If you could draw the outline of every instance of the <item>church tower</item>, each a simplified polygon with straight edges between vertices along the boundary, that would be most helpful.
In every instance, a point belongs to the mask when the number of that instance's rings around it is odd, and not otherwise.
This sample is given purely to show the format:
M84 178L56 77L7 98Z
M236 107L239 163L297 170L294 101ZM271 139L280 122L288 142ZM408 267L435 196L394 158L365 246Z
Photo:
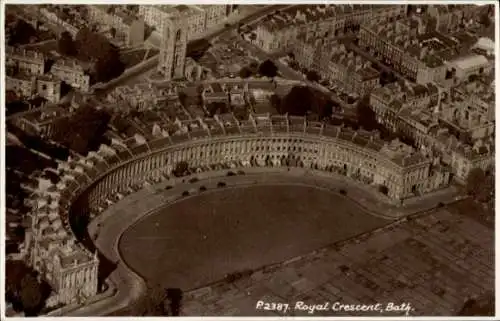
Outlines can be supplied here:
M186 56L187 40L187 27L184 20L177 17L172 17L164 23L163 31L161 31L162 37L159 58L158 70L164 75L167 80L184 77L185 60Z

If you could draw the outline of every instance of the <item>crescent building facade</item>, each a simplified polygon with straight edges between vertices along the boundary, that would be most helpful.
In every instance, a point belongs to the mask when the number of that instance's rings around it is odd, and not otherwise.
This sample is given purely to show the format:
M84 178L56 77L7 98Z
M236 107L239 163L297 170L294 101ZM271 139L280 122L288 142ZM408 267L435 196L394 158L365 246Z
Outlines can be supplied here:
M399 200L448 186L450 177L448 171L433 158L397 141L385 142L379 139L376 133L356 131L347 128L330 126L316 122L309 122L303 117L291 117L279 115L250 115L249 120L239 121L232 115L216 115L213 119L200 119L176 122L176 130L156 123L149 127L149 132L124 139L115 138L110 145L102 145L99 151L89 153L86 157L60 162L57 171L62 180L55 185L48 182L38 188L33 214L35 218L44 217L38 214L50 208L53 213L58 213L59 226L67 231L59 238L64 240L64 247L57 238L49 238L47 233L37 233L32 239L32 255L38 258L35 266L57 284L62 283L69 288L60 288L56 301L67 303L75 300L83 279L93 286L84 292L87 296L97 294L97 256L82 247L76 247L70 239L74 239L68 217L82 214L95 217L115 200L117 194L124 196L133 191L131 186L140 186L147 181L158 181L170 176L178 162L186 162L193 170L202 170L216 164L233 164L237 166L275 166L298 167L335 173L345 175L366 184L383 186L388 197L394 200ZM53 269L54 261L50 251L59 251L60 261L69 262L65 267L76 271L74 282L64 283L66 279ZM44 242L48 244L49 251L43 251L40 247ZM36 226L42 223L38 220L33 220ZM65 252L60 248L71 249ZM78 256L79 260L69 259Z

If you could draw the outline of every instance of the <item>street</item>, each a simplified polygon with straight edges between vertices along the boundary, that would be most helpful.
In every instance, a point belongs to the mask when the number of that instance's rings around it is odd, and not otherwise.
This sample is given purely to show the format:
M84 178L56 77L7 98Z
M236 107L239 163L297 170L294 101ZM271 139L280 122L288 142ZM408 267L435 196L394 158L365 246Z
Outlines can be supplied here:
M292 80L302 81L307 85L320 91L328 95L333 101L339 105L345 110L352 108L348 105L337 96L328 89L315 82L312 82L306 79L301 73L286 65L281 62L277 59L273 59L273 55L267 53L253 44L244 40L240 40L239 43L243 48L258 58L262 61L264 61L268 59L274 62L278 69L279 74L284 78Z
M284 5L279 5L275 6L268 6L261 8L256 12L250 13L243 13L239 15L235 15L218 28L208 30L200 36L209 41L224 34L232 31L238 28L239 24L243 23L247 24L256 21L270 13L288 6ZM99 96L105 95L117 87L134 80L132 79L139 76L141 76L157 67L158 61L158 56L149 59L147 63L142 64L132 71L113 80L107 84L103 84L97 87L95 94ZM148 39L148 43L154 47L159 47L160 40L158 33L153 33ZM189 41L192 42L202 38L198 37ZM225 25L229 23L229 27ZM236 20L233 22L230 20Z
M190 42L203 38L210 41L226 33L237 29L240 24L248 24L257 21L261 18L275 11L290 6L288 5L275 5L255 8L258 11L250 12L246 12L234 15L226 21L213 29L207 31L195 39L192 39ZM98 90L95 94L100 96L105 95L117 87L131 81L135 78L154 69L157 65L157 57L153 57L145 63L112 81L107 84L101 84L97 86ZM41 14L37 6L11 6L19 16L34 16L41 20L58 35L66 30L62 26L49 22L48 19ZM148 45L159 48L161 39L157 33L153 33L146 41L146 45Z
M280 75L284 78L303 82L307 85L327 94L331 99L345 110L352 108L336 95L326 88L315 82L308 81L301 73L280 62L275 55L267 53L256 46L246 41L242 40L238 42L244 49L262 61L269 59L273 61L278 68ZM223 24L206 32L190 42L203 38L210 41L227 33L232 32L240 26L247 25L251 26L264 17L276 11L290 7L292 5L272 5L258 8L256 12L247 12L232 16ZM142 75L151 71L157 66L158 61L157 56L137 66L133 67L121 76L105 84L100 84L94 85L96 90L92 93L99 96L104 96L119 86L132 82L133 83L135 78L142 77ZM44 21L57 33L63 32L62 26L49 23L45 17L33 6L27 6L26 13L35 15ZM154 47L159 47L161 40L155 31L147 40L147 45Z
M57 36L62 33L66 31L66 29L60 25L54 23L50 21L43 15L41 13L38 6L32 5L14 6L14 5L9 7L9 10L15 10L19 15L27 18L34 17L44 22L44 24L54 32Z

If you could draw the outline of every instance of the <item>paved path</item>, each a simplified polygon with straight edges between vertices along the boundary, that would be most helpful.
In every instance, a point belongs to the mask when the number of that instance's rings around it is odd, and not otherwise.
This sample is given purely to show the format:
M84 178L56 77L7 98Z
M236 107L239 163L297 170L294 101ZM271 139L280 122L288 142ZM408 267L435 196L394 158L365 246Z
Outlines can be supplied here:
M45 25L50 29L57 35L58 35L66 31L68 31L60 24L58 24L51 21L44 15L40 12L40 7L36 5L18 5L20 6L15 6L23 11L22 15L25 15L29 17L35 17L39 19L44 22Z
M181 178L178 178L158 184L155 188L145 188L133 194L129 195L120 201L114 204L107 209L98 217L89 224L89 235L93 235L98 231L98 238L94 241L100 252L110 260L117 263L117 269L110 275L109 280L115 285L117 292L115 296L78 309L67 314L67 316L91 316L108 315L117 310L123 309L130 306L146 289L144 281L126 266L120 259L118 249L118 245L120 236L129 226L149 212L168 201L168 197L178 197L185 188L191 187L190 183L183 183ZM156 194L155 189L164 188L168 183L176 186L162 195ZM223 176L228 170L221 172L214 172L204 175L217 176ZM143 201L148 198L148 202ZM97 225L101 225L100 229Z
M236 78L222 78L212 79L193 81L176 81L175 84L181 86L189 86L191 87L202 84L213 84L217 83L234 84L240 84L244 85L248 84L249 86L254 85L269 84L269 79L265 78L249 78L243 79L238 77ZM303 82L294 80L282 79L276 79L275 82L279 85L298 85L303 84ZM148 78L148 82L160 85L173 82L169 81L159 80Z
M119 256L118 245L121 234L132 224L165 203L175 201L184 190L197 189L202 185L213 185L222 180L230 185L253 182L259 182L263 183L272 181L284 174L297 178L314 185L322 185L337 189L345 189L349 198L373 214L393 219L422 210L421 207L397 207L387 203L387 200L373 189L344 177L323 172L292 168L288 172L287 168L279 167L275 168L244 168L246 175L226 177L227 170L195 174L201 180L193 184L188 182L189 178L175 178L141 190L124 198L107 209L89 225L89 234L93 236L97 232L98 236L95 242L100 251L110 260L118 263L117 269L112 273L109 279L117 288L117 292L114 296L81 308L67 314L67 316L91 316L108 315L113 312L130 306L145 291L145 284L143 280L126 266ZM167 185L175 186L169 190L164 190ZM234 173L238 169L231 169Z

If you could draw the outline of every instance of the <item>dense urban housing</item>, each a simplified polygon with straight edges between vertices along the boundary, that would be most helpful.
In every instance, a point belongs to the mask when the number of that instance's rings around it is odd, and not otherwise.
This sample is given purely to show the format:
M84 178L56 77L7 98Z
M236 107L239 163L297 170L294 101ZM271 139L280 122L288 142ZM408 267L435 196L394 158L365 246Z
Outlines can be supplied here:
M370 4L359 1L353 4L281 4L277 5L207 4L5 4L5 128L6 190L5 201L6 315L11 316L388 316L494 316L494 303L495 62L496 5L492 4Z

